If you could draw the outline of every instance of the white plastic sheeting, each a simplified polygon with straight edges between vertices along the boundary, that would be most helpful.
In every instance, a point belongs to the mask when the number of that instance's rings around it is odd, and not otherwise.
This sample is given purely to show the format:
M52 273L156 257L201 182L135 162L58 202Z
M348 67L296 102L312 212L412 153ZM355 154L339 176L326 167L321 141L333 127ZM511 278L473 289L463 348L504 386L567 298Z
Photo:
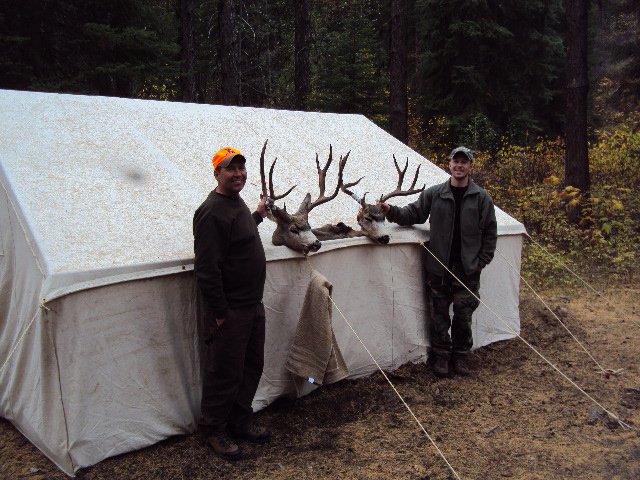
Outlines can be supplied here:
M278 156L275 174L276 191L299 185L286 200L289 210L295 210L307 191L318 196L315 154L324 165L332 143L335 160L327 178L327 190L333 188L339 156L351 151L345 173L347 181L365 175L360 191L376 195L394 190L397 180L392 154L401 162L409 159L408 185L418 164L422 164L419 183L434 184L446 180L447 174L361 116L312 113L9 91L0 92L0 412L68 474L107 457L152 444L170 435L194 431L199 408L200 380L192 260L191 215L215 184L209 157L224 144L240 148L248 159L249 182L242 195L251 207L257 203L260 191L258 159L263 143L268 137L267 162ZM293 387L283 367L313 265L333 283L335 300L384 368L394 368L405 362L426 358L425 309L420 263L425 251L416 242L428 238L426 226L392 229L392 243L387 246L372 245L365 239L324 242L322 249L307 262L292 251L271 245L272 222L265 221L260 227L268 261L264 302L267 313L266 364L253 407L262 408ZM518 274L498 255L482 276L481 297L507 321L505 326L482 306L474 317L475 346L510 337L518 330ZM338 314L334 312L334 331L352 376L367 375L376 367ZM522 225L500 210L498 249L519 269ZM353 222L358 205L342 193L335 201L317 208L310 215L311 224ZM401 197L393 200L401 205L411 199Z

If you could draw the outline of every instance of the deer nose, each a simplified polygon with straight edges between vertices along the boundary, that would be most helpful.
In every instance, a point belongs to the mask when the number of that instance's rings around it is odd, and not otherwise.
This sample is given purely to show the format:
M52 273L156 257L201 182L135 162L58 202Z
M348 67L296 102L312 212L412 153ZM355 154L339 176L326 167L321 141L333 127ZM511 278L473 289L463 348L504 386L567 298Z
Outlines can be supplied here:
M377 241L382 244L388 244L390 240L390 236L388 235L384 235L377 238Z
M318 251L321 247L321 242L317 240L314 243L309 246L309 250L313 252L314 252Z

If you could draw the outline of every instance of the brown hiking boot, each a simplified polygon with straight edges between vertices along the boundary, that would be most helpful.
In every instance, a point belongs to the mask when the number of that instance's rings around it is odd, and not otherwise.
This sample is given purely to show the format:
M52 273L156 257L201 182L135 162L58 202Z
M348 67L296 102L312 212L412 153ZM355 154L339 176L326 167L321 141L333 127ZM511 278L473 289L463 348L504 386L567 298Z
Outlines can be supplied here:
M462 356L458 356L453 358L453 366L454 370L458 375L465 376L469 376L471 372L468 365L466 357Z
M224 433L220 432L212 435L207 440L207 441L217 455L226 460L231 461L235 461L242 458L242 454L240 449L237 444L230 440Z
M441 356L437 356L433 367L433 371L435 375L441 378L447 377L449 374L449 361L447 357Z
M234 437L240 439L246 440L254 443L263 444L269 442L272 436L272 432L266 428L261 426L258 426L254 424L250 424L248 428L242 429L231 427L229 427L229 433Z

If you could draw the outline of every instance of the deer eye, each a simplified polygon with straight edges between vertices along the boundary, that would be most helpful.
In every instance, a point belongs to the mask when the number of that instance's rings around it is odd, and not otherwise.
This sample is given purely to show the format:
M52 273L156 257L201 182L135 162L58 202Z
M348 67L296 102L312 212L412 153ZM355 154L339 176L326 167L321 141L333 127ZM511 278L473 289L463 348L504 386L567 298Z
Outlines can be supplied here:
M365 222L371 223L374 220L370 217L367 216L363 217L363 219Z
M294 225L292 225L289 229L291 233L296 234L298 234L300 232L298 228Z

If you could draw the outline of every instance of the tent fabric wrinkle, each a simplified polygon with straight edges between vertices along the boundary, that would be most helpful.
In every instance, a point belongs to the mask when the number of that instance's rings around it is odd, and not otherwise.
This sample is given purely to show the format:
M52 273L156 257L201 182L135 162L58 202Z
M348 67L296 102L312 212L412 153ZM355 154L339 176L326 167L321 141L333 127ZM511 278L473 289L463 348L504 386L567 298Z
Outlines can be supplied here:
M332 146L334 158L351 151L344 171L345 179L365 176L358 186L376 196L395 189L398 177L391 154L421 165L418 184L434 185L448 178L447 173L363 116L19 91L0 90L0 345L0 413L69 476L108 457L143 448L171 436L195 431L199 420L201 388L200 346L201 313L197 306L193 267L192 213L215 186L210 156L223 145L233 145L245 155L248 179L241 196L252 209L260 199L259 157L267 138L266 162L278 158L273 179L276 192L297 185L285 202L294 211L308 193L317 197L316 154L325 161ZM429 225L389 226L390 244L380 246L364 238L325 241L312 257L313 267L333 286L331 297L383 369L392 370L407 362L424 362L428 354L428 308L422 284L422 242L430 239ZM303 395L321 387L307 383L297 388L286 366L313 274L309 263L300 254L271 242L276 223L266 220L258 227L268 263L263 300L266 308L265 367L252 407L260 411L282 395ZM474 347L513 337L519 330L518 296L520 259L524 225L497 208L498 247L507 261L497 258L482 271L480 296L507 321L509 328L500 326L485 307L473 314ZM330 323L334 351L341 354L349 378L360 378L378 369L345 322ZM359 205L343 193L312 210L309 220L313 227L341 222L354 226ZM334 161L326 174L327 185L335 185L339 166ZM389 199L403 205L411 198ZM388 159L370 152L389 152Z

